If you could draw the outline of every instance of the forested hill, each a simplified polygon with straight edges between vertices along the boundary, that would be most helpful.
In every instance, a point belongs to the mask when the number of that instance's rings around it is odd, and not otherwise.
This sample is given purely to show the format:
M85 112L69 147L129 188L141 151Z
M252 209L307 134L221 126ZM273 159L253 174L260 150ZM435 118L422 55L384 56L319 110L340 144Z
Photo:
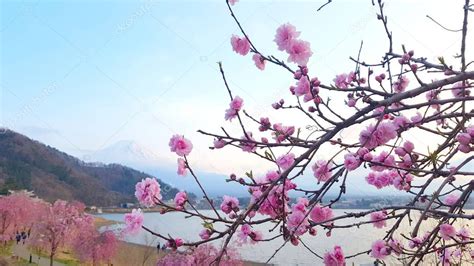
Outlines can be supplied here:
M65 153L15 132L8 130L0 135L0 191L3 195L10 189L25 189L32 190L40 197L51 202L58 199L83 201L86 205L111 206L126 202L135 202L134 193L134 187L136 182L150 175L125 166L114 164L107 165L98 163L92 164L84 162ZM171 199L178 190L161 181L163 199Z

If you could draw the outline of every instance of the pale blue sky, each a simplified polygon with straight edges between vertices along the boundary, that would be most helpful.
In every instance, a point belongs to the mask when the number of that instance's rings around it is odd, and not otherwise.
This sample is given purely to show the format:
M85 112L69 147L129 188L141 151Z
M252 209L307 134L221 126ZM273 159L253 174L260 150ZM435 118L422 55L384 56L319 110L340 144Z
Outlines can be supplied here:
M195 143L195 164L208 171L228 173L230 167L241 170L262 167L253 160L239 155L232 161L228 160L229 152L211 153L206 148L212 141L195 133L197 129L218 130L220 125L235 127L222 119L229 100L215 63L222 60L234 93L244 98L246 109L255 114L265 113L272 102L288 95L288 87L293 84L293 79L278 67L268 66L264 73L256 69L250 57L242 57L232 52L229 41L230 35L240 33L229 15L224 1L75 1L1 1L1 121L8 127L79 157L124 139L134 140L174 163L175 158L167 148L168 138L175 133L183 133ZM264 52L285 59L285 55L277 50L273 42L275 29L283 23L290 22L302 31L301 39L310 41L314 54L310 61L310 72L328 84L337 73L350 71L354 66L347 58L357 54L360 42L364 40L363 54L366 58L378 59L386 46L383 29L377 21L370 0L336 0L319 12L315 11L324 1L267 1L241 0L234 8L237 15L259 49ZM448 27L456 28L460 23L460 9L462 1L401 0L388 2L386 11L396 44L404 43L418 54L431 58L444 56L450 59L459 49L460 39L458 35L445 32L425 18L427 14L437 18ZM280 115L276 119L284 122L295 121L295 117Z

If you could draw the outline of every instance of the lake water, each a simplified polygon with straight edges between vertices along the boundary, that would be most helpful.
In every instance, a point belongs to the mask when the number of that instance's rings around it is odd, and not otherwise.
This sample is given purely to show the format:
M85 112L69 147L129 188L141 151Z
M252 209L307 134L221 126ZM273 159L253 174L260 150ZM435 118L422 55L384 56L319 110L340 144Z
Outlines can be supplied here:
M319 228L317 236L311 236L307 234L302 238L306 245L319 255L323 255L328 250L332 250L334 245L340 245L343 249L346 256L369 249L373 241L380 239L385 235L385 230L376 228L370 225L363 225L358 228L337 229L333 230L330 237L326 236L326 232ZM199 240L198 234L203 228L201 219L193 218L184 219L184 215L180 213L168 213L164 215L157 213L145 213L145 226L165 235L169 234L174 237L180 237L186 240ZM321 265L322 261L309 251L302 245L294 246L288 242L285 247L269 262L277 265ZM281 238L267 242L260 242L254 245L244 245L238 248L243 259L252 261L265 262L283 242ZM158 240L143 230L138 235L127 237L125 240L130 242L152 246L156 246ZM373 265L373 261L369 256L364 254L348 261L348 265ZM256 227L256 229L261 231L266 238L275 235L268 232L273 224L264 224ZM124 214L102 214L101 216L107 219L117 221L123 221ZM335 216L348 212L358 212L363 210L345 210L334 210ZM348 219L344 223L338 222L337 225L349 224L354 222L364 220ZM474 227L474 221L469 221L469 228L471 232ZM406 232L411 228L407 223L402 225ZM201 213L212 215L212 211L205 210ZM430 223L426 227L419 231L424 232L429 229ZM397 264L395 259L392 264Z

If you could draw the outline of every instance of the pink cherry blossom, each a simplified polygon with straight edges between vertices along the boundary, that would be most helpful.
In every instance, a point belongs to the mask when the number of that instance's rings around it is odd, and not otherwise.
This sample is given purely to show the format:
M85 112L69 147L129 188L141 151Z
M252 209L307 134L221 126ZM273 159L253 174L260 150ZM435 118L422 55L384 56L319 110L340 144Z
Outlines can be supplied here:
M92 219L92 221L80 221L77 226L80 233L75 236L71 244L74 254L83 262L92 262L92 265L99 265L108 261L114 257L118 248L119 242L113 231L107 230L103 232L99 232L95 227Z
M260 121L259 131L263 132L269 130L271 128L271 124L269 118L267 117L262 117L261 116Z
M253 137L253 136L252 132L246 132L246 134L241 138L242 140L242 142L240 142L240 146L243 151L250 152L255 152L257 148L255 143L252 143L256 141L255 140Z
M466 96L470 95L470 91L468 90L466 85L463 84L463 82L459 82L455 84L454 85L452 91L453 96L457 98L465 97Z
M407 52L409 53L404 53L400 59L399 58L399 63L402 64L408 64L411 58L414 54L413 50L411 51Z
M347 105L350 107L355 107L356 105L356 100L353 98L351 98L347 100Z
M357 156L362 157L363 157L367 154L371 152L367 149L368 148L362 147L360 148L359 148L357 152Z
M125 228L125 233L136 234L141 228L142 227L144 218L141 209L133 209L131 213L129 213L125 214L124 218L126 227Z
M452 193L450 194L444 199L443 203L449 206L454 206L456 204L460 197L459 195Z
M414 144L411 142L407 140L407 141L404 142L403 147L406 151L406 152L411 153L413 152L414 148Z
M464 153L470 153L471 149L470 146L466 145L462 145L462 144L458 146L458 150Z
M297 203L292 206L292 210L295 211L306 212L306 208L309 204L309 200L306 198L298 198L297 201Z
M299 198L296 204L293 204L291 213L287 218L287 224L288 228L292 234L298 235L303 235L308 229L310 224L306 214L306 207L307 207L309 203L308 199L304 198Z
M398 116L393 119L393 122L396 129L397 130L401 128L405 128L410 125L410 120L404 116L402 115L400 116Z
M377 240L372 244L371 255L373 257L377 259L383 259L388 255L390 254L390 248L387 246L385 241L381 240Z
M456 140L461 144L464 145L468 145L470 144L472 139L470 134L466 133L461 133L456 136Z
M259 231L252 231L249 235L249 236L251 239L251 243L257 243L257 242L262 240L263 238L263 234Z
M310 83L307 77L306 76L302 76L299 80L295 89L295 91L294 91L296 96L301 96L306 94L309 93L310 89Z
M277 123L273 125L274 132L272 132L273 138L279 143L283 142L284 141L289 137L294 134L295 130L295 127L293 126L284 126L280 123Z
M290 46L290 45L295 39L299 37L300 33L300 32L295 30L297 29L292 25L289 23L287 23L282 25L278 28L277 29L274 41L275 41L278 46L278 49L282 51L287 50Z
M228 0L229 4L233 6L234 4L235 6L235 2L236 3L240 0Z
M151 207L155 205L157 201L162 199L160 185L156 179L154 178L146 178L142 180L143 181L137 183L135 187L135 195L139 202L143 205L147 207Z
M222 139L215 139L213 143L214 147L214 148L218 149L222 148L227 144L226 141L225 141Z
M254 244L259 241L262 240L262 236L261 232L253 230L252 229L249 224L243 224L241 227L239 232L238 235L239 238L242 243L247 243L248 239L249 238L251 239L250 243Z
M349 75L344 73L337 75L333 81L335 82L336 87L340 88L341 89L346 89L349 85L352 82L350 81L349 80Z
M176 208L179 209L183 209L185 204L186 204L187 200L187 196L186 192L182 191L180 191L175 195L174 202Z
M288 228L292 234L298 235L302 235L308 230L309 222L308 218L307 217L304 212L298 211L296 210L287 216L287 224Z
M417 125L419 125L423 118L423 116L418 112L416 115L411 117L412 124L413 123Z
M270 182L274 181L280 177L280 173L276 171L268 171L265 177L268 182Z
M362 146L363 146L369 149L372 149L378 146L380 144L379 143L374 133L375 133L376 130L374 126L373 125L369 125L365 130L361 131L360 135L359 136L359 140Z
M386 226L386 222L387 221L383 220L387 218L387 213L384 211L377 211L379 212L374 212L370 214L370 218L372 223L374 227L378 228L382 228Z
M280 109L282 106L283 105L278 102L276 102L271 104L272 108L274 108L276 110Z
M406 150L402 147L398 147L394 149L395 154L399 155L401 157L406 156L404 155L408 155L407 154Z
M389 155L386 151L384 151L379 154L379 155L374 157L371 161L373 164L371 167L372 170L381 172L382 171L395 165L395 159L393 155Z
M199 234L200 238L204 240L205 240L209 239L212 233L209 229L203 229Z
M232 212L237 212L239 209L239 202L237 198L225 195L223 196L223 200L220 206L221 210L225 213L228 214Z
M243 99L238 96L235 96L234 98L229 105L231 109L238 111L240 111L243 105Z
M167 247L172 249L175 250L184 244L184 243L183 239L179 238L174 238L176 239L171 239L167 241L166 246Z
M325 182L330 179L332 175L332 170L330 169L334 166L332 162L328 162L325 160L318 160L312 167L313 173L319 182Z
M355 72L351 71L347 76L347 83L351 84L349 83L356 81L357 81L356 74Z
M400 93L404 91L406 91L405 90L409 84L409 80L405 76L401 75L398 80L393 83L393 88L395 92Z
M288 192L297 186L289 180L286 180L284 185L279 185L273 188L270 192L266 198L259 207L258 212L262 214L271 216L273 218L277 217L283 213L289 211L288 203L289 201ZM263 185L262 187L254 187L250 189L252 194L251 201L252 202L259 200L263 193L262 190L266 189ZM268 180L265 178L263 181L265 184ZM258 183L262 183L259 180ZM284 201L284 204L281 202Z
M439 100L439 97L440 91L436 90L429 90L425 95L427 101L432 102L430 101L435 101ZM433 104L429 106L431 107L438 110L440 107L440 105L438 104Z
M214 264L220 254L220 250L212 244L205 243L198 246L189 249L184 252L166 252L164 256L160 256L156 265L159 266L185 266L210 265ZM228 247L226 250L225 255L221 257L219 265L226 266L240 266L244 264L241 259L238 253L234 248Z
M293 40L289 45L287 51L289 55L288 60L289 62L293 62L301 66L306 66L312 54L312 53L309 42L300 40Z
M243 99L238 96L235 96L229 105L229 109L226 110L225 117L226 120L230 120L230 122L233 118L237 117L237 114L241 109L243 105Z
M403 245L399 240L395 239L392 239L388 240L387 244L390 248L396 255L400 255L403 251Z
M241 232L246 235L249 235L252 231L251 226L247 224L245 224L241 226Z
M177 161L178 165L177 174L181 176L186 176L187 172L187 169L185 161L183 158L178 158Z
M452 225L448 224L443 224L439 226L439 233L442 239L446 240L450 240L451 238L455 237L456 234L456 230Z
M405 173L402 171L392 170L389 172L390 178L391 176L393 186L399 190L403 190L407 191L409 190L411 186L411 182L413 181L413 176L410 174Z
M410 240L408 244L409 248L413 249L414 248L419 247L423 241L424 240L418 237L415 237Z
M469 230L465 227L461 227L456 234L456 235L462 243L463 242L470 240L470 236L471 234Z
M468 126L466 129L466 133L468 133L473 139L474 137L474 126L470 125L472 126Z
M370 125L364 130L360 132L359 139L360 143L365 147L369 149L372 149L376 147L386 143L392 139L396 138L397 135L396 128L391 122L383 122L378 124L377 129L374 125Z
M278 166L285 170L291 167L293 164L295 160L295 156L293 153L290 153L283 155L278 158L277 158L276 162Z
M386 74L382 73L379 75L375 76L375 80L380 83L384 80L386 76L384 75Z
M333 250L324 254L324 262L325 266L342 266L346 265L345 260L345 256L344 256L342 248L339 246L334 246Z
M405 155L401 157L401 161L399 162L398 163L399 166L403 168L409 168L413 165L413 161L411 156L409 155L411 154L405 154Z
M390 174L390 172L385 171L383 172L370 172L366 178L366 180L369 184L373 185L379 189L388 186L392 184L392 178Z
M265 61L264 57L263 57L259 54L255 54L252 56L253 62L254 60L255 65L258 69L263 70L265 69L265 65L266 61Z
M379 145L384 144L393 139L397 137L396 127L390 122L383 122L378 125L378 126L375 132L375 135L379 144Z
M454 255L453 249L445 248L441 250L439 254L439 258L442 266L449 266L453 265L455 259L453 255Z
M169 144L170 150L180 156L185 156L189 155L192 150L193 146L191 142L183 136L179 135L175 134L177 135L173 135L169 142Z
M314 222L319 223L324 222L333 218L333 212L331 208L327 207L323 207L319 205L315 205L317 206L314 206L312 210L311 209L310 217Z
M350 171L357 169L360 166L361 162L359 158L355 155L350 153L344 156L344 164L347 170Z
M243 56L247 55L250 50L250 44L247 38L245 37L243 37L241 38L235 35L234 34L231 38L231 44L234 51L239 54Z

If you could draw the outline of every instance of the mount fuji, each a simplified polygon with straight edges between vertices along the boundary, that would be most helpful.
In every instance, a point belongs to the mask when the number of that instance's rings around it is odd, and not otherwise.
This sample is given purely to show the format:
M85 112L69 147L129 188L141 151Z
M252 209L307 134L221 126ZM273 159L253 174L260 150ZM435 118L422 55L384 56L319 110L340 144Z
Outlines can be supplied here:
M176 170L177 165L175 161L160 155L140 144L134 141L128 140L122 140L100 150L83 156L83 160L89 162L98 162L110 164L116 163L128 166L150 174L155 176L174 187L191 192L199 196L203 195L194 179L189 173L184 177L177 175ZM200 181L206 191L210 196L215 197L226 195L241 196L248 196L248 192L240 185L230 185L225 181L228 177L224 175L200 171L196 171Z

